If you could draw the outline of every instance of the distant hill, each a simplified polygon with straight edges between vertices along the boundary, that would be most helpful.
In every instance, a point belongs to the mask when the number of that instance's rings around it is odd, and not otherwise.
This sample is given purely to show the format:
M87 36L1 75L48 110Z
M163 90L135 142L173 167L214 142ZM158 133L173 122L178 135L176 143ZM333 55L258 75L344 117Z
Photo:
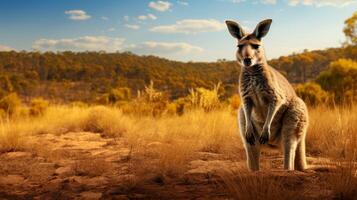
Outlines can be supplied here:
M190 88L201 87L212 88L215 83L222 82L223 87L222 92L227 97L235 93L240 69L234 61L200 62L177 62L153 56L139 56L128 52L120 53L86 52L79 53L69 52L54 53L50 52L45 53L33 52L0 52L0 91L14 91L21 95L25 101L34 97L41 96L53 101L61 102L78 101L93 102L95 98L117 87L129 87L134 93L153 81L157 89L167 92L170 97L174 99L187 94ZM300 53L282 57L269 61L270 64L286 75L291 82L296 83L304 82L313 79L322 71L327 68L329 63L340 58L346 58L357 59L357 47L344 47Z
M306 50L302 53L294 54L287 56L283 56L277 59L270 60L269 63L283 73L291 82L296 83L300 83L312 80L316 78L319 73L327 68L330 62L335 61L341 58L348 58L353 60L357 60L357 46L346 46L348 47L334 48L330 48L325 50L321 50L309 51Z

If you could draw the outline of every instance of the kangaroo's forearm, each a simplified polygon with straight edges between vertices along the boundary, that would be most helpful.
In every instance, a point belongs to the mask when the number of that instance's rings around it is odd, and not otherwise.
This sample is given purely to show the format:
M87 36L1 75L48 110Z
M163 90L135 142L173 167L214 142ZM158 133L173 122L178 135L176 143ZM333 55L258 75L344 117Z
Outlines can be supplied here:
M275 100L272 101L271 100L268 106L268 110L266 120L264 124L263 129L266 129L270 131L270 128L273 120L275 116L275 115L280 108L282 104L279 102Z
M246 98L244 99L243 100L243 107L246 123L246 128L251 125L251 116L253 107L253 103L251 99L250 98Z

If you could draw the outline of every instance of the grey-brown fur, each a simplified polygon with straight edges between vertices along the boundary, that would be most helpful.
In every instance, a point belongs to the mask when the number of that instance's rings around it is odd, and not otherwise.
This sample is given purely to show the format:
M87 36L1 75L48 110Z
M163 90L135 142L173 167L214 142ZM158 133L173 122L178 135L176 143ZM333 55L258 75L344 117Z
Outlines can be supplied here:
M239 90L242 101L242 105L239 111L238 116L240 131L246 151L248 165L249 169L254 171L259 170L259 164L260 148L262 145L277 146L281 146L284 153L284 169L289 170L303 170L306 168L305 145L305 139L308 123L308 112L305 104L295 93L293 88L283 75L267 64L263 48L261 46L261 39L268 33L272 20L264 20L258 24L255 30L250 34L246 34L242 28L238 23L231 21L226 21L227 26L232 36L238 39L238 44L239 48L236 55L238 63L241 67Z

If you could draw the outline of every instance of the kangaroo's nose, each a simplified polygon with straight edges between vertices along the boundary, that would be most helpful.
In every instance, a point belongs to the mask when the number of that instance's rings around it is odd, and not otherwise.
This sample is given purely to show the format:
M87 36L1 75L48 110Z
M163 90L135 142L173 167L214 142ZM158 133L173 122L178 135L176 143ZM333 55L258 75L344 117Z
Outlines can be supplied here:
M244 60L244 64L245 66L249 66L253 63L252 62L251 58L245 58Z

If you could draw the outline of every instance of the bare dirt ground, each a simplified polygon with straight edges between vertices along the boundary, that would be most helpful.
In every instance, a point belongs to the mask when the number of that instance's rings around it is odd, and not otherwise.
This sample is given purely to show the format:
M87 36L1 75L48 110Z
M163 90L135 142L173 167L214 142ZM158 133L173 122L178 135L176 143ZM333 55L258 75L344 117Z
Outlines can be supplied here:
M330 172L324 166L331 161L327 159L309 157L308 162L311 168L305 172L283 172L282 167L282 156L280 152L276 151L265 152L262 156L262 171L254 173L247 172L244 159L240 155L236 160L220 154L201 152L197 152L193 157L184 175L177 177L155 177L143 180L144 173L137 173L138 164L133 164L132 151L124 139L103 138L99 134L87 132L76 132L58 136L49 134L33 136L29 140L34 141L34 149L24 152L9 152L0 154L0 199L231 199L230 194L221 179L220 171L229 170L237 171L246 176L268 176L274 178L279 177L283 178L285 186L301 192L301 199L332 199L330 191L324 180L325 174ZM148 147L155 148L155 143ZM236 154L244 154L243 151Z

